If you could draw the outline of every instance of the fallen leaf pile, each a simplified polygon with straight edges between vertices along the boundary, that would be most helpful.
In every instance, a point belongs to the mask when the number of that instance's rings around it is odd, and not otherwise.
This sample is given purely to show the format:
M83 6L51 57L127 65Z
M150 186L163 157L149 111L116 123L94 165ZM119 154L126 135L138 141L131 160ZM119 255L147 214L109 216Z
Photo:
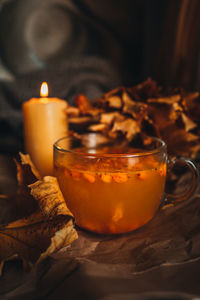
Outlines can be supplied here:
M14 257L17 256L21 258L25 266L37 263L47 256L72 243L77 237L77 233L74 227L72 214L67 207L55 177L49 176L41 178L31 162L29 155L21 155L22 164L17 162L17 176L19 188L16 197L11 199L7 198L7 201L13 201L13 208L17 211L17 215L26 216L16 220L6 225L0 225L0 270L1 272L5 261Z
M169 154L184 156L195 158L200 150L200 96L198 92L186 92L182 90L174 89L165 90L158 86L155 81L149 79L144 82L131 88L120 87L107 93L93 103L83 95L78 95L76 99L76 107L68 106L67 112L68 118L72 131L79 133L82 131L95 132L100 132L113 139L121 138L125 139L129 142L139 138L144 141L149 136L156 136L164 140L167 144Z

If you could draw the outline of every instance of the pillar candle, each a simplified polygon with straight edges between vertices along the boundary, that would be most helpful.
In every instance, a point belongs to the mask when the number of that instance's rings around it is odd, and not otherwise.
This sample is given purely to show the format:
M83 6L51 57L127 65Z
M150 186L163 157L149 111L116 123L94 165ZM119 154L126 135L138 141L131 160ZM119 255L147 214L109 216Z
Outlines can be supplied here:
M45 82L41 89L41 94L44 97L38 98L33 98L23 103L24 134L25 147L26 153L30 154L32 160L39 172L41 176L49 175L53 175L53 145L56 140L62 137L66 136L68 129L67 118L66 114L67 102L64 100L57 98L47 98L48 92L48 87Z

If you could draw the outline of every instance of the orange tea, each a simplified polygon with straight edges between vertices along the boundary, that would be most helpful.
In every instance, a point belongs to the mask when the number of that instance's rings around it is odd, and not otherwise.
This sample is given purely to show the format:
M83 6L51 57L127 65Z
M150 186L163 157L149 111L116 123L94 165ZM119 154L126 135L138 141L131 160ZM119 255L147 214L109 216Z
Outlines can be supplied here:
M164 192L167 165L166 156L159 152L154 153L149 152L144 154L142 150L131 148L124 149L114 146L110 146L97 149L93 148L87 149L82 147L78 147L72 151L56 152L54 158L54 171L68 206L74 215L76 224L81 227L94 232L106 234L121 233L131 231L147 223L154 215L160 205Z

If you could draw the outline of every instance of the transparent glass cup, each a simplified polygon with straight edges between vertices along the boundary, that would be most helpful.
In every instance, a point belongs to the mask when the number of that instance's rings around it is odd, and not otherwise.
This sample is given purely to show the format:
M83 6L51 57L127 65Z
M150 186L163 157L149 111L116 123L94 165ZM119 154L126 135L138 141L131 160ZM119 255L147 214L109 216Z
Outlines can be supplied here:
M134 230L147 223L155 214L163 202L165 202L188 199L194 192L197 186L198 171L195 166L190 160L184 159L178 159L188 166L192 174L192 179L186 192L182 195L166 195L165 190L167 171L169 164L177 164L177 158L169 162L165 142L157 138L149 138L149 142L147 146L135 147L125 144L118 145L100 134L91 133L89 134L84 134L81 138L70 136L59 139L54 145L54 173L57 178L66 202L69 208L74 215L76 224L82 228L94 232L102 234L116 234L128 232Z

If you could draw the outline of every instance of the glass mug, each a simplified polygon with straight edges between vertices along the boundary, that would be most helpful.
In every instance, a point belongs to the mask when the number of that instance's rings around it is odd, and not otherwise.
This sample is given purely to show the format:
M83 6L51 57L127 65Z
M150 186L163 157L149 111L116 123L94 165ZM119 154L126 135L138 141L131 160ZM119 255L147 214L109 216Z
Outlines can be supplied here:
M161 140L157 138L150 138L150 143L145 147L136 148L129 145L118 145L100 134L89 133L82 135L81 138L70 136L62 138L55 142L54 147L54 172L56 176L68 207L74 215L76 224L80 227L93 232L104 234L116 234L128 232L136 229L147 223L153 217L163 201L178 200L184 200L189 198L195 190L197 185L198 172L191 160L181 159L191 170L193 177L188 190L181 196L165 195L165 186L169 161L166 150L166 144ZM170 163L175 164L178 160L174 160Z

